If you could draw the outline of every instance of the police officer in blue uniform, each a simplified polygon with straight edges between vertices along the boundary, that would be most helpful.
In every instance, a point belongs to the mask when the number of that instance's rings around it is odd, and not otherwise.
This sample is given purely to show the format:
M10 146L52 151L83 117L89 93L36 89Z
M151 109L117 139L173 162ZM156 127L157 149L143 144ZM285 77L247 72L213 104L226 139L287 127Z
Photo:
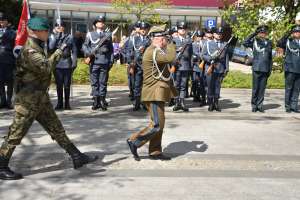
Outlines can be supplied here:
M13 89L13 84L15 65L15 59L13 53L13 49L14 47L16 34L14 30L8 26L8 18L1 13L0 14L0 108L4 108L13 109L12 103ZM5 90L5 86L7 86L7 90Z
M272 41L268 39L268 27L264 25L258 27L255 32L248 37L243 43L245 47L253 49L253 53L254 59L253 57L252 76L253 77L252 84L252 99L251 97L252 112L264 112L263 107L264 96L268 78L270 76L272 69Z
M134 101L134 70L135 66L130 63L130 60L134 59L132 57L131 50L132 46L131 46L133 38L140 35L139 30L140 32L140 25L141 21L137 21L133 26L133 30L132 30L130 35L124 45L124 50L125 58L127 65L127 73L128 81L129 93L129 97L131 101Z
M203 38L205 34L202 30L198 30L196 34L196 39L193 43L193 81L192 85L193 93L193 98L195 102L199 101L200 103L200 107L204 106L206 103L206 99L205 80L205 75L204 67L201 69L200 67L205 65L202 62L201 55L204 45L204 40Z
M151 41L147 35L150 27L150 24L146 22L140 22L139 27L139 32L140 34L133 37L129 44L130 52L131 56L129 58L128 63L132 66L134 66L134 86L133 90L134 94L134 106L133 110L135 111L140 110L141 106L141 96L143 76L142 61L143 55L146 49L150 44Z
M92 32L87 33L86 39L84 43L82 48L86 57L91 56L95 48L100 41L105 37L107 38L100 47L96 50L95 54L95 58L90 64L90 78L92 90L91 95L93 96L93 100L92 111L100 108L104 111L107 110L107 103L105 99L106 98L107 90L108 74L113 64L114 58L113 53L113 49L111 33L105 31L105 16L99 16L93 23L95 30Z
M220 27L216 29L214 36L214 40L207 40L203 48L202 57L206 63L205 68L206 73L207 89L207 102L209 106L207 110L211 112L214 110L221 112L221 109L219 105L220 92L221 88L221 84L223 79L229 71L229 62L228 53L226 49L219 57L216 56L217 52L223 48L226 44L223 40L224 28Z
M278 41L277 46L285 50L285 59L284 63L285 79L285 106L286 112L290 113L291 112L299 113L298 104L299 95L300 87L300 25L295 25L289 33L288 33L282 38Z
M193 52L192 39L187 36L187 32L186 31L187 25L186 23L182 21L177 23L178 35L178 37L173 38L174 43L176 44L176 49L177 55L181 54L181 57L176 60L175 59L174 66L176 67L175 78L175 85L179 96L176 97L175 102L175 106L173 107L173 111L175 111L182 110L186 112L190 110L186 107L184 100L186 93L186 87L189 75L192 70L192 63L191 61Z
M69 110L71 109L70 104L70 95L72 79L72 73L77 66L77 49L76 44L72 35L65 33L65 28L66 24L58 18L53 31L49 38L49 45L48 43L49 50L54 52L57 49L63 44L68 44L64 51L62 57L56 66L54 73L56 83L57 95L58 99L57 100L57 104L55 108L56 110L60 110L64 109ZM65 104L63 104L63 92L65 99Z

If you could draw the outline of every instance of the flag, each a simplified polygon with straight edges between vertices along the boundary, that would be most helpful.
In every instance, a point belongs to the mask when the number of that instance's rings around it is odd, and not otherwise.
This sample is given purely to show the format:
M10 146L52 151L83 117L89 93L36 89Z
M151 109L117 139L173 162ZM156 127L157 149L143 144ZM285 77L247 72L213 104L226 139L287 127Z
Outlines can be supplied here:
M18 28L15 41L15 47L13 52L14 52L15 57L17 57L19 52L22 47L26 43L28 35L27 30L27 23L30 18L30 14L29 9L28 0L23 0L23 3L22 14L21 14L18 26Z

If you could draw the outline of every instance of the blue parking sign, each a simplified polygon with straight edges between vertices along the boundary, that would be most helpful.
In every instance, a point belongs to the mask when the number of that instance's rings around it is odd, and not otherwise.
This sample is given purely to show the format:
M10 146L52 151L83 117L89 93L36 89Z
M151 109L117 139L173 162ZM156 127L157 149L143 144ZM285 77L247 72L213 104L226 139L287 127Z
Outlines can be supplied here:
M206 28L209 28L216 27L216 20L214 19L208 19L206 22Z

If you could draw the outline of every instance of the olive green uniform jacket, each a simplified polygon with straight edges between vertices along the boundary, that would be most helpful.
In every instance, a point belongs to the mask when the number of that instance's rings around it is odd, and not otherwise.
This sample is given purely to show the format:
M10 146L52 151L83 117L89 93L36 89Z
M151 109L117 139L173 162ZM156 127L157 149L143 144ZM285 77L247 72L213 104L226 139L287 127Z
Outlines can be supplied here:
M174 88L173 79L169 81L159 80L153 77L158 75L157 69L153 67L153 53L156 47L152 45L146 49L144 54L142 63L143 71L143 77L142 100L143 102L152 101L157 101L168 102L172 97L176 96L176 89ZM174 60L176 55L176 49L174 44L168 44L168 45L164 54L157 50L156 60L159 70L163 72L164 77L169 77L170 73L167 65L171 64Z

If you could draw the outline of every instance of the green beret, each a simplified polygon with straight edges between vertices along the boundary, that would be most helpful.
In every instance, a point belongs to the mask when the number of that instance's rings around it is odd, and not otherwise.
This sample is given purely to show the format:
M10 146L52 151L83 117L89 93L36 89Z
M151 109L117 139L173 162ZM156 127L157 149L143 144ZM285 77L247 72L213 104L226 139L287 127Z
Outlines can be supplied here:
M154 37L158 37L168 35L168 32L166 30L166 24L162 25L156 26L154 26L149 30L148 35Z
M43 18L35 17L34 18L30 18L27 25L29 29L34 30L41 31L48 30L50 27L47 19Z

